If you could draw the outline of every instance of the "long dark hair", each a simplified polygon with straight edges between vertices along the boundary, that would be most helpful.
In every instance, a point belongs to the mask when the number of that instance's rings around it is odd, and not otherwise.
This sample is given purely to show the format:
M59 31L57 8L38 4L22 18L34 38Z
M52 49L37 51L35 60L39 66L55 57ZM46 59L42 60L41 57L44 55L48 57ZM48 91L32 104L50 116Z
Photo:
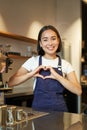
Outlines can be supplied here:
M60 35L58 31L54 26L50 25L42 27L40 31L39 30L38 38L38 42L37 49L38 55L42 55L42 57L45 53L43 49L40 45L41 37L43 32L50 29L55 32L59 39L60 40L58 48L56 52L60 52L62 47L62 44Z

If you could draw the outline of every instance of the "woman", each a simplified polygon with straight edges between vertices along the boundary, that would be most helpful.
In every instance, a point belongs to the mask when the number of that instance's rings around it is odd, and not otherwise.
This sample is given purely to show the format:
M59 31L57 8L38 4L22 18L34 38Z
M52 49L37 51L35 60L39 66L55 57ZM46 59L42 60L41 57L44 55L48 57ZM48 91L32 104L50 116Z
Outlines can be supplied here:
M9 80L9 87L20 84L29 79L33 77L35 78L34 85L34 99L32 104L32 108L39 111L67 111L67 106L64 99L63 94L64 90L66 89L71 92L77 95L81 95L82 92L81 87L78 81L75 73L70 63L69 64L66 60L59 58L61 57L56 54L59 52L60 52L62 46L61 39L59 33L56 28L50 25L46 26L44 26L40 31L38 35L38 43L37 48L38 56L29 58L22 66Z

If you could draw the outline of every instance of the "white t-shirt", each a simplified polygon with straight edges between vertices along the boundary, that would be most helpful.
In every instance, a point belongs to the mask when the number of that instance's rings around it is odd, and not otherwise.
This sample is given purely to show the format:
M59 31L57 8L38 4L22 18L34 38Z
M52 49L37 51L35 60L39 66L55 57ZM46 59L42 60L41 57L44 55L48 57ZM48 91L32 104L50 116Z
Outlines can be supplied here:
M29 71L33 71L34 69L38 67L39 63L39 56L33 56L27 60L22 66L23 67L27 70ZM63 59L61 59L62 69L63 75L66 75L73 71L74 71L74 70L71 64L65 60ZM47 59L43 57L42 58L42 65L47 66L51 66L55 68L59 67L58 66L58 59L59 61L58 57L55 59ZM36 80L36 78L34 84L33 88L35 88Z

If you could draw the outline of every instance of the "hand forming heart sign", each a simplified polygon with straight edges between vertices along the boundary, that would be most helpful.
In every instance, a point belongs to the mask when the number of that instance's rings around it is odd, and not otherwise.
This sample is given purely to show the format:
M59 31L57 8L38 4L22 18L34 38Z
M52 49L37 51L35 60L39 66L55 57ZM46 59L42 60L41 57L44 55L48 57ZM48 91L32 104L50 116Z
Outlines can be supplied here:
M36 69L34 77L39 77L45 79L50 78L55 79L54 74L55 73L56 73L54 69L50 66L41 66L43 65L40 66Z

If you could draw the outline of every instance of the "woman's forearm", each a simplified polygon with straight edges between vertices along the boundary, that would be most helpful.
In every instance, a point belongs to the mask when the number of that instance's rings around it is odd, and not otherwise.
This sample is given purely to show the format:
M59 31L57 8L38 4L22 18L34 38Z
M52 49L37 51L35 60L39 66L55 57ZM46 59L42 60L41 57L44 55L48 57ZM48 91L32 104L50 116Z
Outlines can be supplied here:
M71 81L59 75L57 75L57 79L66 89L75 94L80 95L81 95L82 92L80 84L79 85L78 81Z
M31 72L29 73L27 73L22 75L18 75L16 74L11 77L10 78L8 84L9 87L13 87L18 85L26 81L31 78L32 78L32 76Z

